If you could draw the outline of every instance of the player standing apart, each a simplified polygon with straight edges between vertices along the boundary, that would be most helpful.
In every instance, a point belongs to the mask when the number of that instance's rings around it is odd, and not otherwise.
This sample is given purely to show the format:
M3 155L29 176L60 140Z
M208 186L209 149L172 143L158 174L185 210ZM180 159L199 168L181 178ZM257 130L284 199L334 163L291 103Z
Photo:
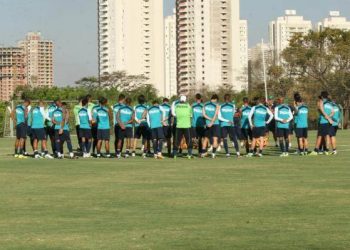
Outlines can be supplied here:
M254 101L258 104L252 108L248 118L249 119L249 123L252 130L253 139L251 144L250 153L246 156L251 157L252 157L256 148L257 143L259 142L259 149L256 155L261 158L264 146L264 137L266 134L266 125L267 125L272 121L273 117L273 115L269 108L267 108L264 104L264 98L255 98L255 100ZM269 118L266 120L268 114Z
M179 103L176 105L174 114L177 122L176 134L176 138L173 139L177 141L176 142L173 153L174 159L178 158L177 157L178 150L181 145L181 142L184 137L185 139L188 150L188 159L192 159L192 150L193 148L191 136L191 128L192 112L192 108L188 102L187 101L187 97L183 95L184 96L180 96Z
M280 97L279 101L279 105L275 108L275 116L277 131L276 129L276 134L279 141L280 148L282 153L280 156L283 157L288 157L289 155L289 140L290 122L291 122L293 118L293 114L290 108L287 104L284 103L284 99Z
M219 119L220 105L217 103L219 98L216 94L214 94L211 99L211 101L205 104L203 108L203 115L205 119L206 123L206 127L205 138L203 141L202 156L203 159L207 154L207 150L209 142L210 141L212 141L213 150L212 153L212 158L216 158L216 153L218 145L218 139L220 136L220 126Z
M133 101L129 98L126 98L125 103L126 104L121 107L120 107L116 117L117 122L119 131L117 131L118 133L118 139L117 158L119 159L121 158L121 154L123 149L124 141L126 138L126 149L125 158L129 158L132 148L133 131L134 111L132 107L131 106L131 101Z

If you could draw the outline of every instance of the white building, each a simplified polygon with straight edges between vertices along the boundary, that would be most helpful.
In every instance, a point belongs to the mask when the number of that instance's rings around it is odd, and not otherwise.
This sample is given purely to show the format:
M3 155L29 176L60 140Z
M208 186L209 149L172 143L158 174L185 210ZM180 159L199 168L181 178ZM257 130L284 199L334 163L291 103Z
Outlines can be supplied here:
M117 71L125 71L131 75L138 75L142 74L149 79L149 83L154 85L160 95L164 95L164 33L163 0L99 0L99 68L100 74L116 72Z
M240 7L239 0L176 0L177 30L177 74L178 92L184 94L204 88L209 89L215 89L221 85L231 86L236 90L241 90L248 87L241 83L240 78L242 72L240 63L241 59L240 26Z
M176 73L177 67L176 68L177 62L176 37L176 15L174 9L174 14L165 18L164 46L165 46L165 96L170 97L177 95L177 77Z
M248 24L247 20L240 20L240 60L239 64L240 68L239 78L237 82L237 83L240 87L241 88L237 90L242 90L247 88L248 84Z
M258 43L253 47L249 49L249 61L255 62L258 61L262 61L262 56L264 52L264 56L265 60L267 63L271 63L273 58L272 59L273 53L273 47L268 43Z
M350 30L350 21L347 20L346 17L344 17L340 16L340 12L338 11L332 11L329 13L329 17L325 18L323 21L318 23L318 31L321 31L326 28L337 29L346 30L346 31Z
M277 64L281 63L280 59L280 55L283 50L289 46L290 39L297 33L306 34L312 29L312 22L308 20L304 20L303 16L297 16L295 10L285 10L285 16L279 17L274 21L270 22L269 26L269 30L270 42L274 49L274 57Z

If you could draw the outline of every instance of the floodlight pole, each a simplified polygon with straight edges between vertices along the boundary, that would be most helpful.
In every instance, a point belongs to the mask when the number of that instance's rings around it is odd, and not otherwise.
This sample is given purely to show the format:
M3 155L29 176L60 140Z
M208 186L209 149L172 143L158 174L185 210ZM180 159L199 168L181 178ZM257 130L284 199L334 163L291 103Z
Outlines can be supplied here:
M263 64L263 75L264 81L265 95L265 99L267 103L268 100L268 96L267 83L266 68L266 64L264 48L264 41L262 38L261 47L262 56Z

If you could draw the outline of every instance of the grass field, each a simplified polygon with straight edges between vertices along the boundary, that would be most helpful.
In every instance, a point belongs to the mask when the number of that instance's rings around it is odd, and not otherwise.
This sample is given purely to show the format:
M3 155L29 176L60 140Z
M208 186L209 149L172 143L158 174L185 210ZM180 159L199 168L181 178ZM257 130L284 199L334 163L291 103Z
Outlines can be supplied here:
M20 160L10 157L13 143L8 139L0 139L0 249L202 249L350 249L350 132L339 132L339 156L302 157L294 156L284 159L278 157L267 156L262 159L200 159L189 160L185 159L159 161L151 159L143 160L139 158L127 160L103 159L80 160ZM271 149L268 154L278 154Z

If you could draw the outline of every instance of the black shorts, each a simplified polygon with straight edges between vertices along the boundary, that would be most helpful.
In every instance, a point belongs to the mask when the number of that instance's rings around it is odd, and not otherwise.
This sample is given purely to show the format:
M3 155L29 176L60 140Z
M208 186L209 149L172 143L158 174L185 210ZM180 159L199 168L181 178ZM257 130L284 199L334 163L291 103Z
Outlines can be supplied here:
M16 127L16 138L19 139L26 139L27 137L27 125L24 123L20 123L22 124L18 124Z
M277 128L276 131L276 137L281 138L289 139L287 138L289 138L289 134L290 130L289 128Z
M110 140L110 129L98 129L97 132L97 138L98 140L102 140L106 141Z
M55 130L55 140L65 141L69 141L71 140L70 137L70 132L66 130L65 131L64 129L62 134L59 134L59 130Z
M161 127L159 128L157 128L151 129L152 137L153 140L158 140L166 138L164 136L163 128Z
M308 138L308 128L296 128L295 131L296 137L299 138Z
M203 127L192 127L191 130L191 137L194 139L199 139L205 137L205 135L206 129Z
M50 138L54 138L55 136L55 132L54 125L53 125L49 127L46 127L46 135L50 137Z
M95 124L96 125L92 125L91 131L92 135L92 138L95 140L97 140L97 134L98 128L97 130L97 125Z
M332 137L336 137L338 129L338 126L330 126L329 133L330 136Z
M319 124L318 129L318 136L326 136L330 135L330 129L331 125L328 123L324 124Z
M79 131L79 136L80 138L91 139L92 137L92 130L90 129L86 129L80 128Z
M133 132L133 128L131 127L127 127L123 130L122 128L118 126L119 131L118 132L118 138L119 140L130 139L134 137Z
M119 140L121 136L120 134L121 132L121 127L117 124L115 124L114 127L115 140Z
M171 126L164 126L163 129L163 133L165 138L167 139L171 139L172 137L172 130Z
M230 138L232 138L235 132L234 129L235 128L231 126L227 126L225 127L221 127L221 137L222 139L226 139L229 135Z
M31 129L32 133L32 138L36 140L43 141L41 140L46 140L47 138L46 132L44 128L39 128L37 129Z
M150 131L150 128L146 125L141 125L135 128L135 133L134 138L139 139L142 137L143 138L149 140L151 139L152 135Z
M213 126L209 128L209 127L206 128L205 133L205 137L209 138L213 138L215 137L220 138L220 126L218 125L213 125Z
M257 139L258 138L265 137L266 133L266 128L265 126L263 127L254 127L252 131L252 134L253 138Z
M267 126L268 131L273 133L273 135L276 131L276 123L275 119L272 119L272 120Z
M243 140L252 140L252 130L249 128L242 128L241 131L241 133Z
M31 138L33 137L31 136L33 136L31 127L27 125L27 136Z

